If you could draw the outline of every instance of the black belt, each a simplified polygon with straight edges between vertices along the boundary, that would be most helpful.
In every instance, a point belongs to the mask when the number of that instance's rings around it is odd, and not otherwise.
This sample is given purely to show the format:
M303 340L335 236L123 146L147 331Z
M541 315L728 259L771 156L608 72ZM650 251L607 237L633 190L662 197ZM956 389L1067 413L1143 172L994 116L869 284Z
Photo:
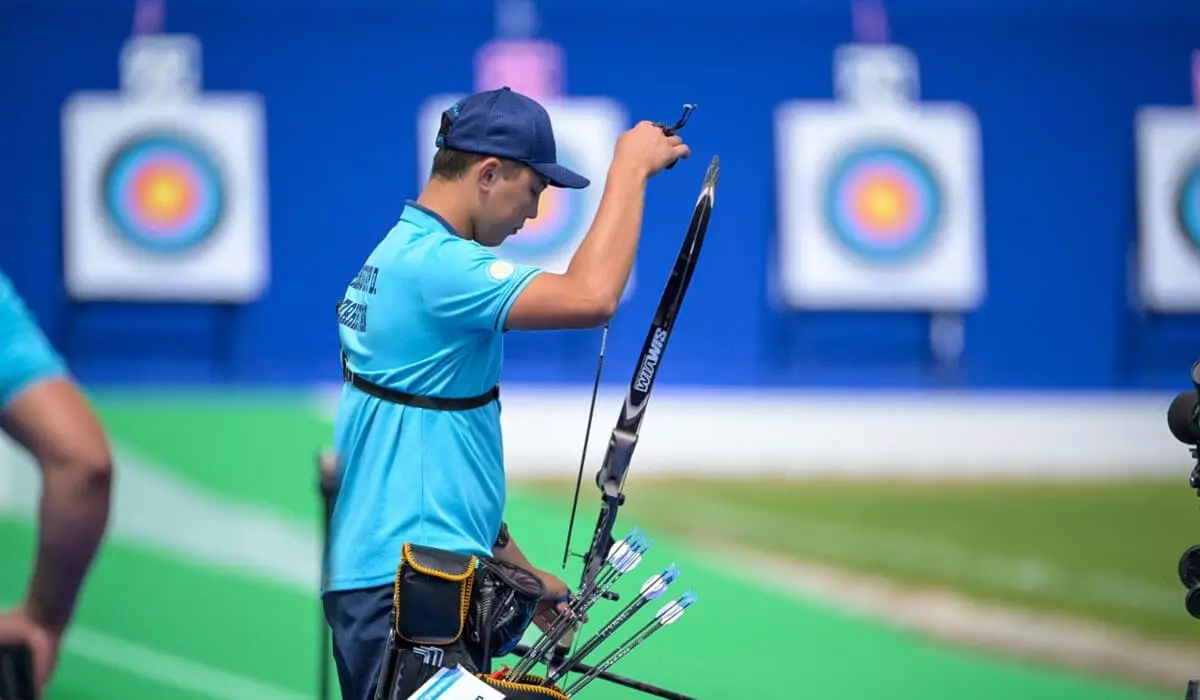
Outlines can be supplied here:
M366 394L394 403L429 409L452 411L468 410L484 406L499 398L499 386L493 387L490 391L474 397L450 398L416 395L385 387L373 383L356 374L349 368L344 352L342 358L343 379Z

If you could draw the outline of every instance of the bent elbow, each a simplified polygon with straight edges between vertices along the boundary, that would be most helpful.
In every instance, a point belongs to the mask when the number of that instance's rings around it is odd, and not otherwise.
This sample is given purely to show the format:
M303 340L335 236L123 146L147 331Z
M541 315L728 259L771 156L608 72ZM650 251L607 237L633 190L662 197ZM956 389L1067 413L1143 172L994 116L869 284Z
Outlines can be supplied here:
M98 455L93 458L79 460L72 467L74 480L83 487L85 493L98 501L106 501L110 498L113 480L113 462L110 456L101 457Z
M113 480L114 467L111 454L105 451L94 456L79 462L77 468L82 478L90 485L98 490L105 492L109 491Z
M75 449L59 456L46 466L46 472L58 475L63 481L72 483L81 488L82 492L92 498L108 499L113 480L114 466L111 453L105 446L99 446Z
M606 324L615 316L619 302L619 300L615 299L608 295L594 297L589 306L589 320L593 326L598 326Z

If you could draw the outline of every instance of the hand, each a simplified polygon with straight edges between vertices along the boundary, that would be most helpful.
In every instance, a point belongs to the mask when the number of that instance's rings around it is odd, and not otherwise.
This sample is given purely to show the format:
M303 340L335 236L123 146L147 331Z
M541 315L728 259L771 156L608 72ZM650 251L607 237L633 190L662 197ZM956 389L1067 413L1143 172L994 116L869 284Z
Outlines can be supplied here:
M535 572L547 590L538 606L534 621L537 626L545 632L558 616L567 612L570 601L570 591L566 583L555 575L540 569ZM588 618L585 613L581 621L586 622Z
M570 591L566 583L555 575L540 569L535 573L542 582L546 589L538 608L539 614L553 610L558 613L566 612L569 602Z
M613 167L629 167L648 178L667 168L681 158L690 157L690 149L677 134L669 137L665 135L662 128L644 119L631 129L622 134L618 139L613 160Z
M34 668L34 679L39 695L44 695L45 689L55 669L61 644L62 631L42 624L35 620L23 605L0 616L0 645L27 644L32 653Z

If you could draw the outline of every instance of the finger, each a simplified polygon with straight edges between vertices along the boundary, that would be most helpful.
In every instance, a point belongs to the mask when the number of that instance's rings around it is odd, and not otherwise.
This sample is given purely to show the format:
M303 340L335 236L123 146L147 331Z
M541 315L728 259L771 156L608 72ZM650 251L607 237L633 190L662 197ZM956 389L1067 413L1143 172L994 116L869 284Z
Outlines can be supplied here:
M674 152L677 158L683 158L685 159L690 157L691 153L690 147L685 144L680 145L675 147Z
M683 144L683 138L677 135L673 135L667 138L667 142L674 147Z

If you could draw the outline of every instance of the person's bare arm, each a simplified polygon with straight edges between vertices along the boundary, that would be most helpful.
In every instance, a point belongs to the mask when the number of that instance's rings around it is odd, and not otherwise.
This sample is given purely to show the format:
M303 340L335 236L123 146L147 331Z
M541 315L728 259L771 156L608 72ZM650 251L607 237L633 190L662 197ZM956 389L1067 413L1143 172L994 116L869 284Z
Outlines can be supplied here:
M497 544L493 550L493 556L497 559L516 565L533 573L540 573L540 569L533 565L518 546L515 540L510 537L504 545Z
M0 427L30 452L41 468L43 477L35 567L24 604L31 618L50 629L63 630L71 619L79 593L105 532L109 518L112 465L110 448L102 427L82 393L69 378L42 379L17 395L0 416Z
M644 122L622 136L607 175L604 191L595 219L564 273L560 274L545 272L534 277L513 303L506 320L506 328L524 330L572 329L591 328L607 322L614 314L626 287L637 251L641 231L647 181L651 176L690 152L678 136L666 137L660 127Z
M535 277L515 301L508 315L506 326L511 329L532 330L588 328L604 323L613 316L628 280L638 245L645 195L646 177L632 169L621 170L619 164L610 169L596 219L563 274L543 273Z
M504 545L497 544L493 550L493 556L497 559L517 565L538 576L546 587L546 594L533 621L536 626L544 632L549 630L557 617L567 609L567 602L570 592L565 582L558 577L532 564L516 543L515 539L510 536ZM567 638L572 640L573 631ZM585 614L583 621L588 620Z

